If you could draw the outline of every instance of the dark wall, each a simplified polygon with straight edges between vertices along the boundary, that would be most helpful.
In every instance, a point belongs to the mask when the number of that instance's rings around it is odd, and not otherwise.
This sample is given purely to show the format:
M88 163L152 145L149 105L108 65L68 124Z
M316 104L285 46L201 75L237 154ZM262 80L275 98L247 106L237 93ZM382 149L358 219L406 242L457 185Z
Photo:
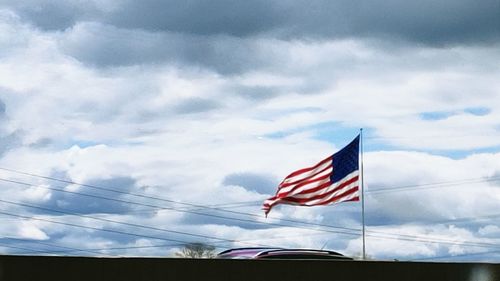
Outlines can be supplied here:
M55 281L59 280L70 281L99 281L128 280L134 281L187 280L227 280L250 281L279 280L294 281L351 280L373 281L380 280L409 281L491 281L500 280L500 265L488 264L446 263L426 263L359 261L283 260L251 260L185 259L153 258L97 258L63 257L5 256L0 256L0 281L9 281L20 280L25 281L48 280Z

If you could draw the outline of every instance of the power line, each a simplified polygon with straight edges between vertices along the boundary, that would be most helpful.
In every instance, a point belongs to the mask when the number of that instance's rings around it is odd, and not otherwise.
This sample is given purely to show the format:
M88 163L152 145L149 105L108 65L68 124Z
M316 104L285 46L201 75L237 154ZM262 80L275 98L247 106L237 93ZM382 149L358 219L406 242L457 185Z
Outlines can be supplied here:
M58 251L38 250L32 249L33 251L45 253L69 252L86 252L94 254L101 254L100 252L94 251L91 249L80 249L72 247L62 246L54 244L39 241L31 239L24 239L11 237L7 237L5 238L1 238L0 240L8 239L9 240L19 241L36 244L52 247L53 247L65 249L68 249L64 251L62 250Z
M444 244L457 245L469 247L496 248L500 248L497 244L475 242L461 241L452 241L443 239L439 240L421 239L423 238L415 239L416 236L406 235L413 239L405 238L404 235L397 235L400 237L385 237L369 234L368 236L378 239L385 239L405 241L415 242L422 243ZM65 253L79 251L94 251L92 252L99 251L122 250L131 249L154 248L165 247L182 246L186 244L161 244L159 245L137 246L119 247L103 248L80 250L82 249L75 249L67 251L43 251L46 253ZM289 236L283 237L276 237L265 239L263 240L274 239L279 239L288 238ZM299 236L307 236L314 235L316 234L303 234ZM216 246L213 243L212 246ZM101 254L100 252L97 254Z
M177 208L171 207L163 207L161 206L142 203L112 198L101 196L78 192L65 190L60 188L49 187L43 186L39 186L42 188L56 191L99 199L122 203L142 206L154 208L164 210L172 210L172 211L188 213L197 215L237 221L263 225L268 226L291 227L317 231L321 231L340 234L353 235L360 235L356 233L342 231L338 231L319 229L308 228L299 226L294 226L275 223L269 223L252 220L230 217L223 216L219 215L202 213L194 211L185 210L181 210ZM32 184L24 182L9 180L0 178L0 182L1 181L27 186L32 186Z
M47 253L44 251L36 250L28 248L16 246L14 246L6 244L0 243L1 248L2 247L15 249L22 250L26 251L33 252L33 251L37 253Z
M95 227L87 226L71 223L55 221L47 219L32 217L1 211L0 210L0 214L30 220L34 220L63 225L91 230L106 232L130 236L166 241L175 242L184 244L191 243L188 241L186 241L175 239L161 237L142 234L138 234L129 232L122 231ZM210 243L206 245L211 245Z
M156 248L175 247L181 247L187 245L184 243L185 244L180 244L176 243L178 244L164 244L158 245L138 246L134 246L120 247L116 247L100 248L90 249L93 251L108 251L121 250L140 249Z
M456 218L443 220L429 221L429 224L438 225L459 224L459 223L479 221L490 220L496 219L500 218L500 213L496 213L498 214L479 215L481 216L468 217Z
M192 206L202 209L209 209L241 215L245 215L260 218L261 216L254 214L244 212L232 211L218 208L217 205L209 206L176 201L168 199L125 192L114 189L100 187L92 185L83 184L65 180L18 171L13 170L0 167L0 170L4 170L21 174L73 184L106 191L114 192L126 195L129 195L174 203L183 205ZM495 178L485 178L467 179L456 181L451 181L413 185L386 188L371 190L367 190L366 193L373 194L421 189L435 188L459 185L469 183L490 182L495 181L499 181L500 177ZM317 226L349 230L358 231L355 229L351 229L335 226L313 223L299 221L281 218L280 220L295 223L300 223L300 224ZM230 204L242 204L258 202L260 201L250 201L246 202L227 203ZM157 209L168 209L170 208L161 207ZM15 182L10 180L0 179L6 181ZM56 189L56 191L66 192L61 190ZM177 208L177 212L182 210ZM223 206L226 204L220 204Z
M255 214L226 210L218 208L210 207L203 205L181 202L168 199L121 191L113 188L106 188L94 185L83 184L72 181L64 180L46 176L0 167L0 170L46 179L52 180L65 183L78 185L94 189L112 192L127 195L168 202L204 209L210 209L223 212L259 218L263 217ZM84 196L88 196L96 198L121 202L123 203L136 204L154 208L171 210L180 212L184 212L199 215L246 222L283 227L294 227L311 230L311 229L297 226L293 226L274 223L265 223L253 220L239 219L211 214L199 213L199 212L170 207L164 207L121 200L77 192L68 191L63 189L50 187L40 187L43 188L63 192L77 194ZM359 232L359 229L348 228L328 225L304 222L295 220L285 219L279 219L282 221L294 223L298 223L304 225L325 227L342 230L343 231L332 231L335 233L351 235L359 235L353 232ZM32 186L32 184L24 182L9 180L0 178L0 180L13 183ZM345 231L351 231L352 232L346 233Z
M464 179L456 181L449 181L412 185L393 187L366 191L370 194L395 191L399 191L403 189L407 190L411 188L433 188L451 185L455 185L476 182L488 182L500 180L500 177L496 178L482 178ZM137 194L132 194L127 192L119 191L115 189L106 188L93 185L85 185L71 181L63 180L51 177L43 176L30 173L3 168L0 167L0 170L4 170L31 176L79 185L90 187L101 190L116 192L118 192L122 194L138 196ZM196 207L202 209L209 209L241 215L251 216L252 217L261 218L261 216L254 214L243 212L225 210L215 207L218 205L209 206L176 201L168 199L150 196L146 197L162 201L173 202L179 204ZM323 224L306 222L282 218L278 220L287 222L303 224L303 225L318 226L322 227L352 231L360 231L359 229L334 226ZM255 203L261 201L249 201L245 202L227 203L230 204L238 204ZM183 209L175 208L177 212ZM158 209L166 209L163 206ZM189 209L186 211L193 211L193 209ZM172 210L172 208L166 208ZM198 209L194 209L195 212Z
M57 210L49 208L18 202L14 202L0 199L0 202L13 205L20 206L42 210L57 213L91 219L106 222L145 229L164 232L177 234L191 236L200 238L211 239L227 242L236 243L241 243L240 241L236 240L222 238L211 236L191 233L161 228L130 223L113 220L86 215L65 211ZM250 245L259 246L270 246L266 245L256 244L251 243Z
M491 178L484 178L466 179L454 181L449 181L433 183L420 184L416 185L410 185L394 187L379 188L372 190L365 191L370 194L377 194L382 193L393 192L413 190L418 190L436 188L446 187L460 185L473 183L492 182L500 181L500 177L493 177Z
M42 250L23 248L27 252L21 253L25 255L34 253L57 254L65 254L77 252L88 252L95 253L102 256L102 251L126 250L133 249L143 249L152 248L175 247L179 247L187 245L183 244L175 243L177 244L167 244L147 246L137 246L117 247L99 248L85 249L85 250L61 246L54 245L54 247L67 248L69 250L52 250L50 251L46 250ZM112 255L106 254L112 256Z
M500 249L500 245L496 244L480 242L460 241L429 237L424 237L411 235L397 234L392 234L380 232L374 232L377 233L381 233L389 235L397 235L398 237L379 236L371 234L367 235L375 238L395 240L424 243L438 244L442 244L457 245L469 247L498 248ZM241 240L243 241L262 240L279 239L290 238L290 236L281 236L283 237L263 238L247 240ZM304 234L296 235L302 237L306 236L319 235L324 235L326 234L312 233ZM161 245L155 246L151 245L146 247L162 247L165 245ZM431 239L424 239L429 238Z
M440 239L439 241L435 240L423 239L422 237L410 235L396 235L399 237L384 237L370 234L371 237L385 239L395 239L415 242L436 243L450 244L454 245L459 244L479 247L477 246L489 247L494 246L493 244L477 243L467 243ZM389 190L415 188L420 188L432 186L440 187L444 185L454 185L475 182L486 182L499 180L495 178L484 179L483 177L479 179L468 179L457 181L442 182L398 187L388 188L371 191L374 192L382 192ZM167 199L139 195L107 188L92 186L92 188L129 195L175 203L204 209L208 208L221 211L228 211L226 210L221 210L213 206L209 206L185 203ZM47 188L49 189L62 192L67 192L84 196L90 196L94 198L109 200L112 199L106 197L74 192L70 192L66 190L51 188ZM290 220L286 220L291 222L324 227L333 227L329 225L305 223L305 222ZM90 187L91 186L68 181L61 180L48 177L38 176L42 178L54 180ZM140 205L144 205L149 207L153 207L153 205L144 204L136 202L132 202L123 200L118 200L118 202ZM32 184L23 182L1 179L8 182L32 186ZM154 206L159 209L167 209L177 211L184 211L179 209ZM395 235L382 232L368 231L371 233L376 233L384 235ZM240 212L233 212L238 214L255 216L257 215ZM345 229L355 231L360 231L357 229L349 228L343 228ZM282 225L278 226L292 227L296 226ZM236 219L234 218L222 217L226 219ZM184 235L192 235L190 232ZM27 174L31 176L36 176L33 174ZM351 235L356 235L352 233L348 233ZM188 209L186 212L191 213ZM256 223L255 221L251 221L249 222ZM204 216L208 214L200 214ZM234 243L238 241L230 241Z
M22 203L8 201L0 199L0 202L37 209L70 215L97 220L125 225L159 231L170 232L178 234L194 236L209 239L214 239L226 242L245 244L251 244L259 246L273 247L266 245L249 243L239 240L234 240L226 239L204 235L201 235L158 228L128 223L126 223L108 219L100 218L63 211ZM495 246L494 244L478 243L474 243L463 241L463 242L438 238L426 239L420 236L388 233L373 231L369 231L369 237L385 239L401 240L405 241L420 242L433 243L457 245L457 244L467 246L489 246L487 247ZM141 235L147 238L152 238L147 236ZM389 235L394 235L397 237L392 237ZM380 234L386 235L381 237Z
M71 193L80 195L85 196L90 196L96 198L108 200L118 201L124 203L135 204L158 208L159 209L166 209L183 212L194 213L189 211L181 210L174 208L168 208L128 201L122 200L113 199L105 197L87 194L52 188L42 187L58 191ZM359 231L359 229L349 228L344 228L321 224L314 224L291 220L283 220L297 223L301 223L307 225L312 225L325 227L332 228L336 228L354 231ZM219 216L216 216L217 217L226 219L230 219L255 223L261 223L261 222L238 219ZM9 182L18 184L22 184L32 186L32 184L23 182L8 180L4 179L0 179L1 180ZM171 200L176 203L189 205L199 207L205 208L207 206L186 203L178 202ZM266 223L266 225L271 225L289 227L301 227L295 226L286 225L278 224ZM255 216L251 214L240 212L234 212L243 215L250 215ZM386 233L369 231L375 233L387 235L394 235ZM347 233L343 232L339 234L358 235L354 233ZM414 236L407 236L406 237L416 238L420 239L422 237ZM202 214L193 212L198 215L202 215L215 216L209 214ZM313 229L305 228L309 230L322 231L326 230ZM108 190L109 189L93 186L98 189ZM20 172L26 174L34 176L38 176L38 175ZM127 194L127 192L120 191L120 193ZM50 177L39 176L45 179ZM456 243L454 240L448 243ZM70 182L77 185L79 183ZM333 233L339 233L337 230ZM443 182L446 183L454 183L452 182ZM436 184L444 184L442 183L433 183ZM491 182L491 179L487 180ZM147 196L153 198L155 197ZM429 242L428 240L425 242Z
M174 208L169 208L151 205L140 203L121 200L99 196L70 191L54 188L42 187L62 192L65 192L102 199L122 202L132 204L137 204L145 206L152 207L160 209L166 209L183 212L194 213L200 215L229 219L248 222L255 223L262 223L260 222L241 219L231 218L226 217L194 212L191 211L181 210ZM358 233L350 233L335 231L331 231L316 229L304 228L310 230L331 232L335 233L353 235L358 235ZM293 226L271 223L265 223L263 224L285 227L291 227L302 228L304 227ZM31 186L32 184L16 181L1 179L5 181L14 183L27 185ZM359 232L359 229L349 228L342 228L342 229ZM318 224L313 224L317 226L328 227L333 227L328 225ZM417 236L410 236L406 235L407 238L421 239ZM381 232L374 232L377 233L387 235L393 235ZM301 223L303 222L298 221L288 220L294 222ZM374 233L372 230L368 232ZM303 224L309 224L308 222ZM246 214L245 212L241 214Z
M83 249L77 249L65 250L61 250L45 251L45 253L55 254L62 253L66 253L84 251L97 253L102 254L98 251L128 250L133 249L161 248L168 247L185 246L185 243L181 244L177 243L173 244L168 242L168 244L164 244L141 246L130 246L114 247L96 248L81 250ZM288 235L286 236L275 237L269 238L261 238L255 239L239 240L239 242L245 242L259 240L259 241L264 240L271 240L289 238L292 236ZM326 235L326 233L316 233L312 234L307 234L293 235L302 237L304 236L321 235ZM33 241L33 243L41 243L30 239L8 238L6 239L14 239L23 241L24 240L29 241ZM209 245L214 246L221 242L214 242ZM53 245L55 247L67 248L68 247ZM275 247L273 246L267 246L270 247ZM45 244L44 242L40 244Z
M229 211L226 209L239 208L251 206L254 206L258 204L260 205L262 201L261 200L259 201L250 201L238 203L216 204L211 205L207 205L207 207L201 208L188 207L184 208L178 208L178 210L199 211L211 208L211 209L223 207L225 208L220 210L223 211ZM155 213L162 210L164 208L149 208L147 209L143 209L128 211L123 212L123 214L139 214Z
M163 198L128 192L126 192L112 188L107 188L99 186L79 183L72 181L55 178L11 169L0 167L0 170L2 170L14 173L35 177L71 184L92 188L93 189L134 196L143 198L156 200L204 209L209 209L233 214L242 215L258 218L262 218L264 216L244 212L232 211L205 205L182 202L174 200ZM286 219L281 219L279 220L294 223L299 223L305 225L317 226L350 231L360 231L360 230L349 228L311 223L301 221ZM171 208L159 207L159 209L166 209L184 212L184 211L178 208ZM201 214L186 209L185 212L201 215L209 216L213 216L215 215ZM7 181L14 183L28 184L24 182L13 181L0 178L0 180ZM233 219L234 221L234 218L218 216L218 218ZM297 227L299 226L279 225L277 226ZM262 222L244 220L248 222L259 223ZM67 192L66 190L54 189L62 192ZM243 202L246 203L253 203L258 201ZM272 223L266 223L272 225L277 225ZM42 187L49 189L53 189L48 187Z
M204 205L182 202L174 200L163 198L134 193L126 192L112 188L107 188L94 185L84 184L66 180L36 174L32 173L26 172L0 167L0 170L2 170L14 173L56 181L71 184L77 185L94 189L138 197L156 200L199 208L204 209L210 209L230 213L255 217L261 218L264 216L242 212L232 211ZM280 219L283 221L287 221L291 222L304 224L309 225L313 225L322 226L320 225L292 220ZM16 181L9 180L0 178L0 180L21 184L28 184L28 183ZM329 226L329 227L343 229L342 227ZM58 191L65 192L66 190L55 189ZM170 208L160 207L159 209L172 209ZM256 201L248 201L251 203L258 202ZM46 187L42 188L46 188L54 190L54 189ZM177 208L176 211L182 211ZM33 184L29 184L31 186Z
M139 197L157 200L189 206L204 209L210 209L218 211L259 218L263 217L258 215L250 213L226 210L217 207L183 202L169 199L127 192L111 188L107 188L94 185L84 184L72 181L60 179L12 169L0 167L1 170L19 174L51 180L65 183L78 185L95 189ZM450 181L412 185L393 187L371 190L367 190L366 193L373 194L377 194L381 193L415 189L433 188L451 185L456 185L474 182L487 182L500 180L500 177L496 178L484 178L464 179L456 181ZM281 218L280 220L288 222L314 226L333 228L351 231L360 231L356 229L306 222ZM243 203L251 203L258 202L260 201L251 201ZM238 204L238 202L234 203L227 203L230 204ZM178 211L182 209L174 208ZM160 207L160 209L165 209L164 207ZM186 211L193 211L189 209Z
M500 249L500 245L491 243L478 242L460 241L436 238L428 239L412 235L396 234L392 234L400 237L388 237L373 235L368 236L378 239L384 239L397 240L415 242L431 243L438 244L456 245L463 246L475 247L492 248L496 248Z
M500 253L500 250L497 250L493 251L486 251L467 253L454 255L450 255L436 256L426 257L413 259L407 260L410 261L415 261L434 260L441 259L458 258L462 257L479 256L490 254L496 254Z
M457 245L475 247L500 248L497 244L460 241L453 241L442 239L438 241L437 240L423 239L419 237L407 235L405 235L411 238L405 238L404 235L398 235L398 237L385 237L369 234L369 236L379 239L386 239L416 242L431 243L444 244ZM156 239L168 241L180 242L184 244L189 242L172 239L169 239L158 237L132 233L128 232L105 229L85 226L67 223L32 217L29 217L0 211L0 214L17 217L25 219L29 219L42 221L70 226L101 231L103 231L121 234L136 236L144 238ZM215 247L217 247L212 244L208 244ZM102 250L107 250L105 249L99 249Z
M377 239L385 239L406 241L422 243L444 244L457 245L469 247L495 248L500 248L497 244L485 243L474 242L460 241L451 241L453 242L431 240L427 239L409 239L401 237L384 237L372 235L371 234L367 236L373 237ZM158 245L138 246L116 247L105 248L87 249L86 250L76 249L65 251L42 251L45 253L50 253L54 254L61 253L66 253L78 251L87 251L87 252L120 250L134 249L153 248L167 247L182 246L186 244L164 244ZM275 237L271 239L280 239L287 238L289 237ZM304 234L300 236L308 236L314 234ZM32 250L38 252L43 252L38 250ZM215 244L210 244L213 246ZM26 250L26 248L22 248ZM97 254L101 254L100 252Z
M206 209L210 209L221 206L246 204L250 203L261 202L257 201L235 202L222 204L217 204L213 206L196 204L182 202L170 199L153 196L129 192L124 191L112 188L108 188L95 185L85 184L53 177L45 176L32 173L26 172L10 169L4 167L0 167L0 171L1 170L24 175L46 179L54 181L86 187L98 190L106 191L120 194L155 200L184 205L194 207Z
M182 244L176 243L174 244L170 243L168 244L149 245L145 246L129 246L115 247L95 248L83 250L79 249L70 250L62 251L64 250L56 251L48 251L45 253L52 253L50 254L61 253L65 253L79 251L105 251L122 250L137 249L160 248L169 247L184 246L187 244ZM297 236L299 237L317 235L328 235L325 233L311 233L309 234L302 234L291 236L290 235L277 237L267 238L248 239L244 240L238 240L241 242L255 241L257 240L261 241L262 240L271 240L288 238ZM213 246L221 242L214 242L211 245ZM7 238L10 239L18 239L16 238ZM26 240L28 239L19 239L22 240ZM61 246L55 246L58 247L63 247ZM100 252L97 253L101 254Z
M32 173L1 167L0 167L1 170L19 174L51 180L71 184L87 187L95 189L127 195L162 201L199 208L204 209L211 209L223 212L233 213L235 214L252 216L261 218L261 216L255 214L226 210L217 207L236 204L258 203L259 201L236 202L223 204L209 205L205 205L182 202L174 200L123 191L111 188L107 188L99 186L80 183ZM392 187L380 188L372 190L367 190L366 193L373 194L416 189L420 189L444 187L464 184L469 183L489 182L500 181L500 177L488 178L481 177L483 178L477 178L438 182L413 185L409 185ZM344 229L341 227L337 227L293 220L281 219L279 220L297 223L308 225L323 226Z

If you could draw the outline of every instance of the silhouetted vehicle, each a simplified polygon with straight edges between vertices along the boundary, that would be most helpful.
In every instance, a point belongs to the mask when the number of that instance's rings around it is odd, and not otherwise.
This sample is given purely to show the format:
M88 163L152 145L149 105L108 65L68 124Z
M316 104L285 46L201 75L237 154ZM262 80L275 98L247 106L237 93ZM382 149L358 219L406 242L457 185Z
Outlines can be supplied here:
M224 251L218 254L215 258L230 259L318 259L341 260L352 260L352 258L343 255L337 252L325 250L307 249L296 249L274 248L237 248Z

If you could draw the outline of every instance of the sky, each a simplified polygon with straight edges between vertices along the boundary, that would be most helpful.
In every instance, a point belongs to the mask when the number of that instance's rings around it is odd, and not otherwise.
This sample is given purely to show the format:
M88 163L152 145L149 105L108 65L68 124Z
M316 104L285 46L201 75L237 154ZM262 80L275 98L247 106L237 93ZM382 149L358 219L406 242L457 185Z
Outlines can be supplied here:
M292 171L312 165L346 145L363 130L366 243L367 256L378 260L500 262L500 43L500 0L443 0L439 1L349 0L240 1L218 0L159 1L105 0L0 0L0 247L1 254L104 256L172 256L187 243L203 242L221 251L229 248L264 246L331 249L356 258L362 254L361 203L353 202L321 207L278 206L265 218L260 204L275 193L278 183Z

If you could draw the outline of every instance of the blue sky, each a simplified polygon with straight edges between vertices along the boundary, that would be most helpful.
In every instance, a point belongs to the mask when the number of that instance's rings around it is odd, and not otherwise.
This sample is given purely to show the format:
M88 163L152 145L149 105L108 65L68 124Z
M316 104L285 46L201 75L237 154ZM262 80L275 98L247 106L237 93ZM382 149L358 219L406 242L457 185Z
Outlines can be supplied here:
M127 1L106 0L80 1L6 1L0 2L0 221L0 253L111 256L173 256L184 243L203 242L222 250L233 247L268 245L284 247L327 248L358 257L361 250L359 202L312 208L285 206L275 207L267 220L260 208L263 201L274 193L279 182L293 170L314 164L349 143L363 127L364 136L368 255L377 259L422 260L466 260L498 262L500 179L500 34L498 18L500 7L497 0L477 2L471 0L402 2L390 1L244 1Z

